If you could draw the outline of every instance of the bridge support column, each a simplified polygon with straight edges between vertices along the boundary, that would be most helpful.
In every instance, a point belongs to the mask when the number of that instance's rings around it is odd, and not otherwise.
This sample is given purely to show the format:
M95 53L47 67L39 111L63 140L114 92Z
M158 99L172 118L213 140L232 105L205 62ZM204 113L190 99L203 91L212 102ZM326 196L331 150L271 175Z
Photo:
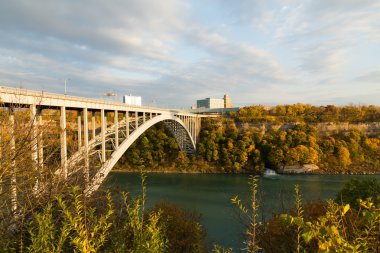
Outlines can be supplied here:
M37 139L37 131L36 122L37 112L36 105L30 105L30 109L31 127L31 145L32 157L32 161L34 169L36 169L38 164L38 158Z
M196 137L197 141L198 140L200 131L201 129L201 118L197 117L197 122Z
M17 209L17 190L16 161L15 155L16 151L15 143L15 139L14 126L15 128L14 113L13 108L9 108L9 112L10 132L10 146L11 154L10 152L11 158L11 167L12 171L10 187L11 195L11 209L14 213Z
M91 112L92 118L92 139L95 139L96 135L96 126L95 115L95 111L93 111Z
M31 136L30 134L31 142L31 147L30 147L32 152L31 157L32 155L32 165L34 170L39 171L38 166L39 165L38 158L38 136L39 138L37 131L37 108L35 104L31 104L33 105L30 105L30 109L31 129ZM39 181L37 176L36 183L33 189L37 192L39 185Z
M152 119L153 117L153 115L151 111L150 114L150 118L148 119Z
M118 149L119 145L119 133L118 118L118 112L116 109L114 112L114 118L115 134L115 148Z
M193 138L193 119L190 115L189 118L189 130L188 128L191 137Z
M61 152L61 162L62 176L65 178L67 178L68 174L67 165L67 146L66 127L66 108L65 106L61 106L60 111L60 132Z
M193 127L192 125L193 132L193 136L194 142L196 145L195 135L196 137L195 131L196 133L195 129L196 119L197 118L193 117Z
M37 111L37 118L38 134L37 139L38 157L38 167L41 171L43 168L44 159L43 156L43 131L42 124L43 126L42 117L42 109L41 109Z
M85 162L84 171L85 185L87 186L89 182L89 155L88 144L89 140L88 133L88 109L84 107L83 111L84 137L84 160Z
M196 133L196 125L197 119L195 116L193 119L193 137L195 145L197 144Z
M189 127L190 131L189 131L191 136L193 137L193 118L191 115L189 118Z
M126 111L125 114L126 128L126 138L129 138L129 130L130 132L129 127L130 126L129 119L129 111Z
M145 123L146 119L146 114L147 113L143 112L143 123Z
M106 129L105 123L106 125L105 118L105 113L104 109L101 109L101 139L102 143L101 158L103 164L106 160L105 147L105 127Z
M194 138L193 136L195 145L197 142L197 133L196 135L197 131L197 123L198 119L196 116L194 119Z
M80 151L82 144L82 127L81 116L81 112L79 111L77 111L77 119L78 135L78 151Z
M39 175L43 167L43 143L42 124L43 124L42 120L41 109L37 108L35 104L30 106L31 114L31 118L32 130L31 136L32 140L31 144L32 156L33 167L34 166ZM38 176L34 188L34 190L38 191L39 185L39 183Z
M135 115L135 129L136 131L139 125L138 120L139 120L138 117L138 113L136 110Z

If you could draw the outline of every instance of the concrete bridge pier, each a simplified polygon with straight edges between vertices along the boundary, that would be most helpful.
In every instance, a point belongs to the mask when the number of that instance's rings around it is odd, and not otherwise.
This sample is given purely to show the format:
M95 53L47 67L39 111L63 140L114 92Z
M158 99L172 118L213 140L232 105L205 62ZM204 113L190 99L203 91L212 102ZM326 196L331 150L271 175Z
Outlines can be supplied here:
M43 141L43 125L42 112L42 108L41 108L37 110L37 123L38 131L37 140L38 158L38 169L41 170L43 169L44 161Z
M114 113L114 125L115 131L114 129L115 133L115 149L118 149L119 145L119 129L118 114L118 110L115 110Z
M135 115L135 130L137 130L139 126L138 120L139 121L138 113L136 110Z
M67 164L67 142L66 123L66 108L65 106L61 106L60 109L60 135L61 155L61 171L63 178L65 178L66 179L68 175Z
M92 130L91 128L92 132L92 139L94 140L96 136L96 122L95 115L95 111L91 111L91 116L92 126Z
M89 136L88 117L88 110L89 109L85 108L83 110L83 118L84 136L84 171L83 171L86 187L89 183L89 149L88 147L89 143L89 139L88 134Z
M38 108L34 103L30 107L30 118L31 134L30 134L32 157L32 164L33 168L37 171L37 175L36 181L34 187L34 191L38 191L39 187L39 179L41 171L43 167L43 144L42 123L43 125L42 118L42 108Z
M126 111L125 114L126 130L126 138L129 138L130 130L129 114L129 111Z
M79 109L77 112L77 124L78 140L78 150L79 152L82 146L82 125L81 112Z
M36 169L38 165L38 157L37 138L37 129L36 125L37 117L37 109L35 104L31 105L30 106L30 115L31 125L30 123L31 128L31 132L30 136L31 140L32 161L34 169Z
M11 173L11 181L10 185L11 197L11 208L12 212L16 212L18 206L17 199L17 178L16 161L16 157L15 132L15 128L14 109L11 107L9 107L9 111L10 135L10 144L11 168L12 172Z
M101 109L101 142L101 161L103 164L106 160L105 145L105 134L106 124L105 117L105 113L104 109Z

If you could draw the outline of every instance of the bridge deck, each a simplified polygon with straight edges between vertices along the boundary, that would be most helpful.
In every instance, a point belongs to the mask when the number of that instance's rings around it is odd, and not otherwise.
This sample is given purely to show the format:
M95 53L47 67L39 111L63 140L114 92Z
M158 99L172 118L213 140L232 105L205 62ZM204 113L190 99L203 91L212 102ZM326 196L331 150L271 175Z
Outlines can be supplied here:
M175 113L179 115L191 116L195 116L195 114L186 112L179 110L168 109L144 106L132 106L119 102L96 99L58 94L40 91L0 86L0 101L5 104L26 105L34 105L48 107L59 107L64 106L68 108L76 108L80 109L85 108L98 110L102 109L106 110L131 111L145 112L160 113Z

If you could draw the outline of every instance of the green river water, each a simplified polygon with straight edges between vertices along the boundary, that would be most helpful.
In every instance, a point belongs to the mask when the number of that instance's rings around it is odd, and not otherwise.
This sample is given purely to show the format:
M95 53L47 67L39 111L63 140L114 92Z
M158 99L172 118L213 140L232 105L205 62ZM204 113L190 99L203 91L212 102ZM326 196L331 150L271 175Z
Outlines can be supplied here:
M163 200L174 203L189 210L196 210L202 214L202 223L207 231L208 244L217 243L225 247L231 247L236 250L243 247L241 234L245 230L237 218L236 208L231 203L230 199L238 194L243 199L248 199L248 175L218 174L147 174L147 190L148 198L147 202L148 208L153 206L156 201ZM380 175L362 176L338 175L277 175L269 177L261 177L259 181L259 192L261 211L260 218L270 217L273 213L282 212L293 204L294 185L299 184L304 201L333 198L346 182L353 178L363 179L368 178L375 178L380 182ZM111 172L105 187L109 188L116 187L134 194L140 194L140 175L135 173Z

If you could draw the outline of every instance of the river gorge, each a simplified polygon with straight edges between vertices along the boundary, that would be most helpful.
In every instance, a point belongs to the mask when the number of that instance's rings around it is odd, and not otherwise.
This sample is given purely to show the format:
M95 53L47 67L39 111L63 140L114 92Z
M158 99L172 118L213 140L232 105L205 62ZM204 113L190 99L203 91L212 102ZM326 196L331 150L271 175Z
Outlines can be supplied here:
M168 201L191 211L195 210L202 214L202 225L206 227L209 245L216 243L236 249L244 248L242 236L245 227L238 220L236 207L231 204L231 198L238 195L244 200L248 200L248 175L244 174L147 174L147 200L148 208L153 206L156 201ZM374 178L380 181L380 175L272 175L260 177L259 184L260 212L260 219L267 219L274 213L284 212L293 205L294 197L294 185L299 184L304 201L319 200L326 200L335 197L337 192L351 179L365 179ZM141 193L139 173L112 172L103 188L118 188L123 191L127 191L134 195Z

